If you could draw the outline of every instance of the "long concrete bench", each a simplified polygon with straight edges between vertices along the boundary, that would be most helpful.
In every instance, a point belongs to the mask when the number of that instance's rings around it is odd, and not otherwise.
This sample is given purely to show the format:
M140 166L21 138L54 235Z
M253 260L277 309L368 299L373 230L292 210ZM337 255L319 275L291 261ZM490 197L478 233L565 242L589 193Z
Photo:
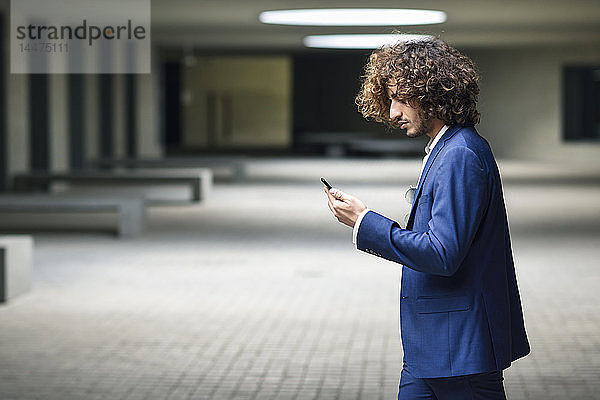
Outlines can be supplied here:
M195 158L189 157L170 157L168 158L126 158L122 159L110 158L101 159L89 162L88 165L95 168L114 168L118 167L138 169L139 168L145 169L170 168L210 168L213 172L215 179L227 179L235 181L240 181L244 179L246 175L245 165L242 161L230 158L212 157L201 157ZM224 177L218 173L222 170L227 170L228 174Z
M43 190L50 184L59 182L92 185L132 185L167 184L188 185L192 187L192 201L200 201L206 198L212 187L213 175L211 169L197 168L192 171L168 170L160 171L138 170L116 171L99 171L95 170L64 173L32 172L14 175L12 188L16 191L26 191Z
M369 153L380 155L398 154L409 155L421 154L425 145L421 140L414 141L404 138L391 138L375 137L371 134L366 133L344 132L324 132L322 133L305 133L299 137L299 144L310 146L320 146L325 148L327 155L339 157L344 155L348 152Z
M325 154L330 157L341 157L346 156L350 141L369 137L368 133L348 132L305 132L298 136L298 145L306 147L317 147L325 149Z
M2 235L0 238L0 303L6 302L17 296L30 290L31 286L31 274L33 254L33 240L31 236L27 235Z
M395 154L418 155L422 153L425 146L424 142L417 140L414 141L409 139L391 139L371 138L369 139L356 139L349 141L349 150L364 153L389 154Z
M143 197L135 198L136 197L121 198L83 197L52 196L48 195L35 195L19 196L7 195L0 197L0 212L43 213L60 213L103 212L116 213L118 217L118 223L117 232L120 237L135 237L140 235L144 230L146 211Z

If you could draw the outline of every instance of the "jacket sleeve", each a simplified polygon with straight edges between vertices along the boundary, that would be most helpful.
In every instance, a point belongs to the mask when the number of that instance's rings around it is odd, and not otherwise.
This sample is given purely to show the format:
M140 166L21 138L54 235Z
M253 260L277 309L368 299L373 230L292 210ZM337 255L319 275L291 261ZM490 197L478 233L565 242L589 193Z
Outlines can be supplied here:
M489 199L488 177L483 165L475 153L467 147L457 147L447 150L433 178L434 182L432 204L422 204L422 207L431 207L431 218L428 223L428 231L418 232L401 229L398 223L372 211L368 212L364 217L358 231L357 244L358 249L404 265L417 271L444 276L451 276L456 272L469 249L478 230ZM415 218L419 217L417 208Z

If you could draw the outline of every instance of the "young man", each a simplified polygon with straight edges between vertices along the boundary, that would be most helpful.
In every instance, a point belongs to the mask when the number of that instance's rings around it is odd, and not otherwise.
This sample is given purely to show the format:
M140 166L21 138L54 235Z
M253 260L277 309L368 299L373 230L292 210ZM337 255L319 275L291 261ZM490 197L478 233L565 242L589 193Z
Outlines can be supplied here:
M409 137L426 135L430 138L406 227L367 208L362 201L337 189L327 190L329 208L340 222L354 228L353 238L358 249L402 265L400 308L401 332L404 354L398 398L402 400L421 399L505 399L502 370L530 351L524 325L513 260L502 188L497 166L489 145L473 127L480 120L476 105L479 92L477 72L471 60L441 40L432 39L402 43L373 52L366 66L364 80L356 101L362 116L406 130Z

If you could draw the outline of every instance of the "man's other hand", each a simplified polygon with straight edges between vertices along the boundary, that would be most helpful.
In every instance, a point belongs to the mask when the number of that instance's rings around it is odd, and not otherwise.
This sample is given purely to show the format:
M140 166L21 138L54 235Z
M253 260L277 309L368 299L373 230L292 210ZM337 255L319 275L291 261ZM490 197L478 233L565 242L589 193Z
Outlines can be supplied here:
M323 188L328 197L328 205L330 209L339 222L351 227L353 228L359 215L366 209L366 205L360 200L337 189L333 188L330 190Z

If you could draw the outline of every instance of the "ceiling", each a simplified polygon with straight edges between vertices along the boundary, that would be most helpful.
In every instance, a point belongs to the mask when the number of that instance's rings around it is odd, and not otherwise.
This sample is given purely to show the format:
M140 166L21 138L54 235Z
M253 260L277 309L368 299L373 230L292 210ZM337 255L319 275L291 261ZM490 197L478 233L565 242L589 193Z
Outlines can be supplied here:
M459 47L539 46L586 44L600 44L600 0L508 0L504 1L474 0L443 1L439 0L405 1L354 1L262 0L258 1L228 0L217 1L201 0L151 0L152 26L152 39L155 44L171 47L206 49L281 50L303 51L302 38L310 34L341 33L389 33L396 28L408 33L426 33L440 36L447 41ZM266 25L259 22L257 17L260 11L291 8L332 8L336 7L413 8L444 10L448 16L447 22L437 25L398 27L318 27Z

